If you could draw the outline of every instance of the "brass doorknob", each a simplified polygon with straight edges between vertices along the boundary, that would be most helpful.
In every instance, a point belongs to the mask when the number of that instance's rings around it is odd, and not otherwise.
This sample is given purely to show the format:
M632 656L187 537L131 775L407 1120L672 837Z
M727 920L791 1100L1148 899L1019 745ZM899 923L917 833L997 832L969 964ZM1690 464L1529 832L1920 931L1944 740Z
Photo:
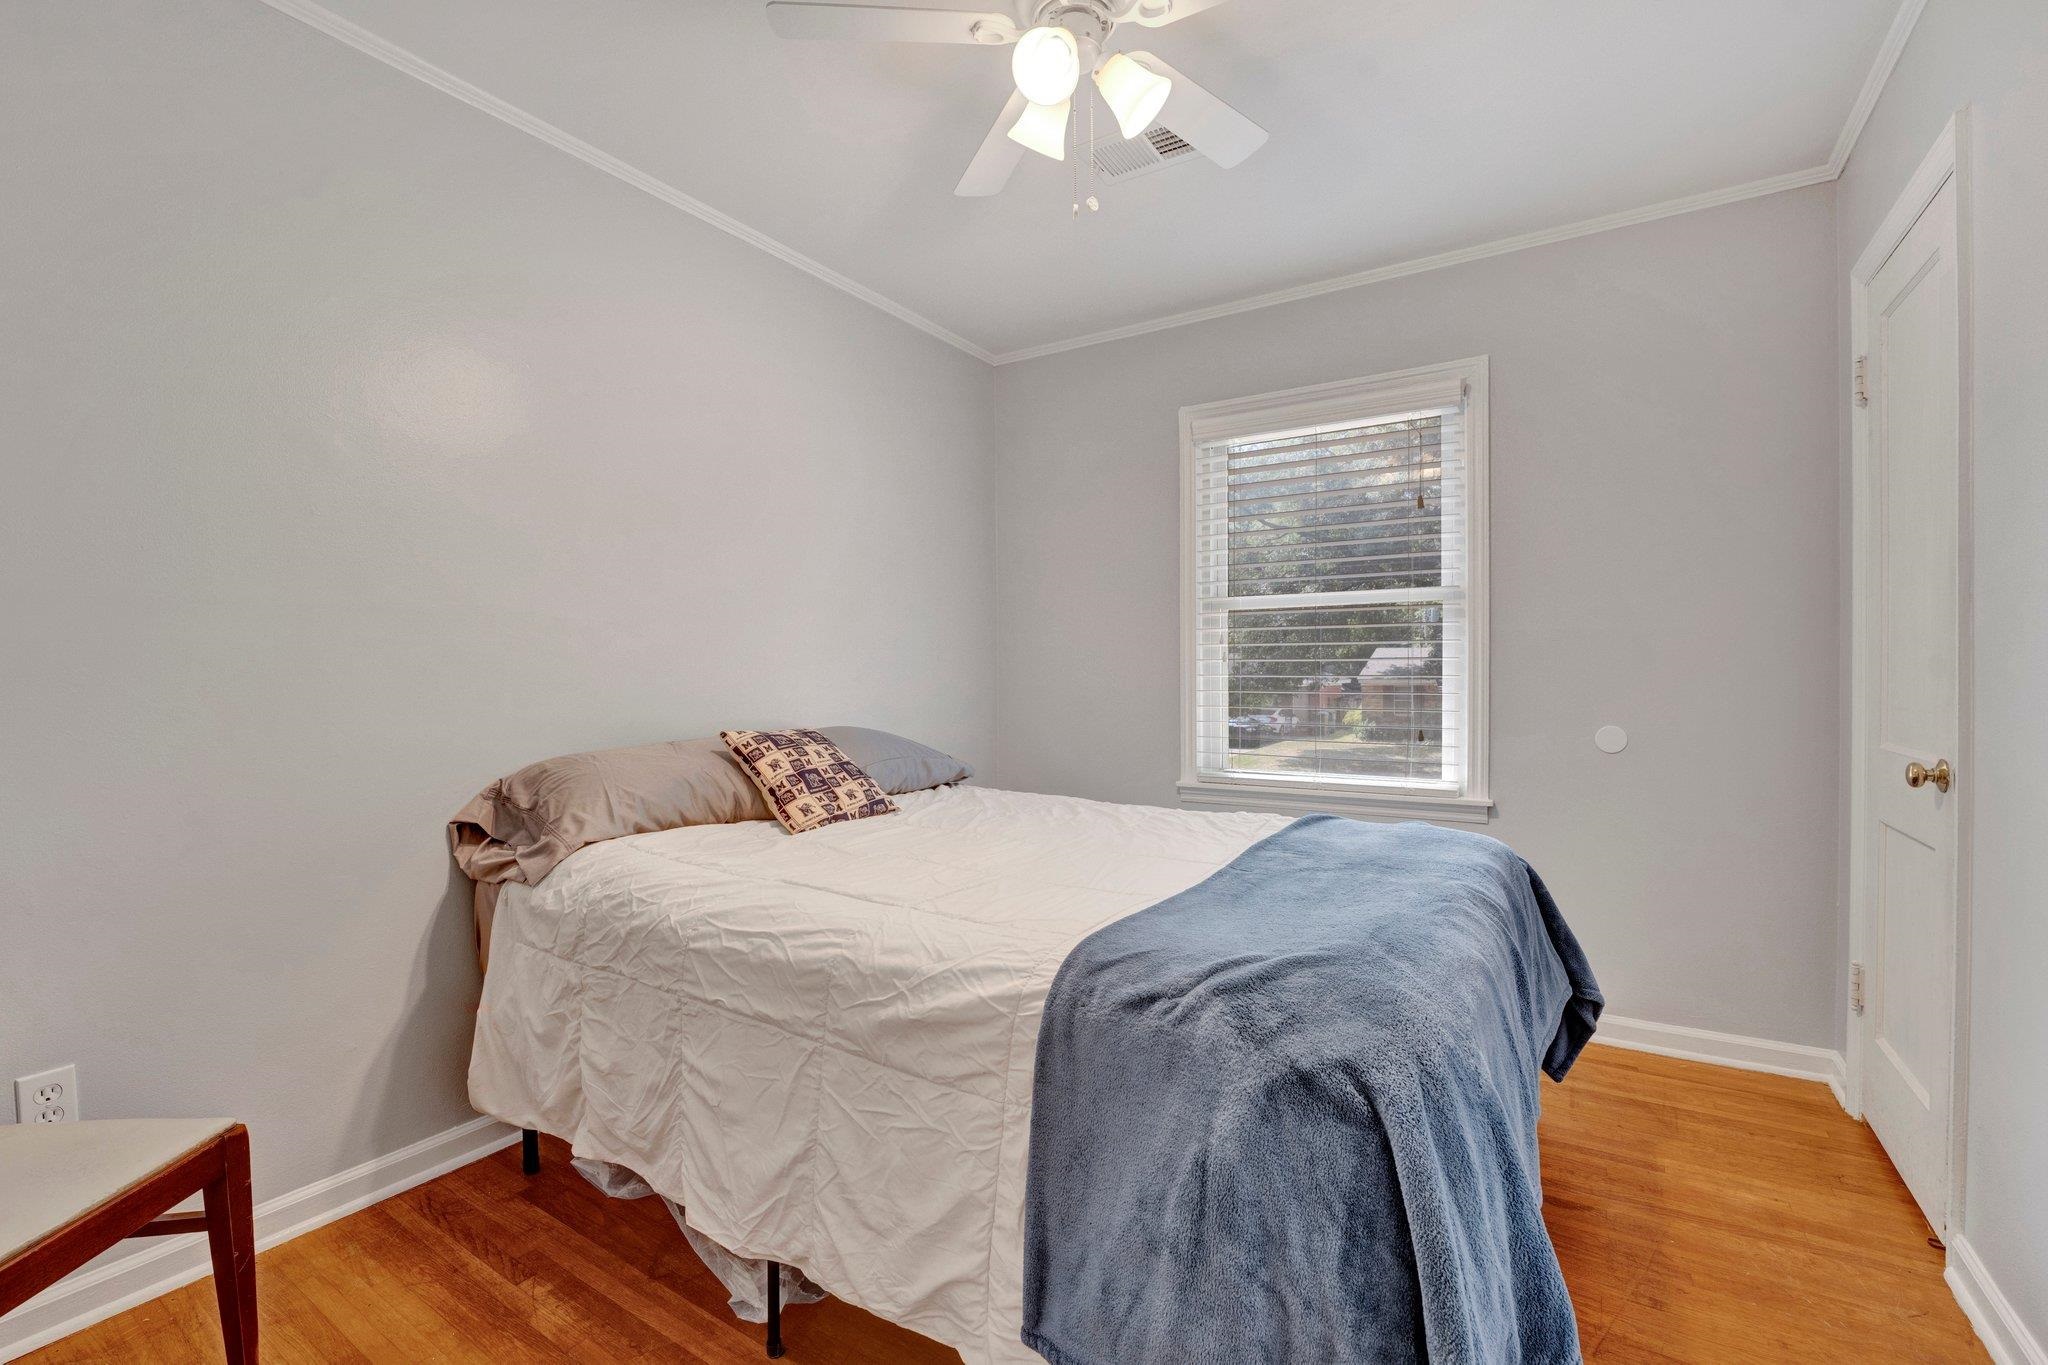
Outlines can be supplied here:
M1946 793L1952 784L1953 774L1946 758L1939 760L1931 769L1916 761L1909 762L1906 769L1906 781L1909 786L1916 789L1931 783L1939 792Z

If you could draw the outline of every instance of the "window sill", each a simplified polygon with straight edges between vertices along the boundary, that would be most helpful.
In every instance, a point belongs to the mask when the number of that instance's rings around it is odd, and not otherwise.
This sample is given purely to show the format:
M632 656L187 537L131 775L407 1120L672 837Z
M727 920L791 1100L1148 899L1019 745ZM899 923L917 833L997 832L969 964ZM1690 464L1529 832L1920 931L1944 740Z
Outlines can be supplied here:
M1487 824L1492 818L1493 804L1484 797L1431 795L1388 791L1365 791L1301 783L1274 784L1182 780L1177 787L1182 808L1268 811L1286 814L1330 813L1359 818L1419 819L1469 824Z

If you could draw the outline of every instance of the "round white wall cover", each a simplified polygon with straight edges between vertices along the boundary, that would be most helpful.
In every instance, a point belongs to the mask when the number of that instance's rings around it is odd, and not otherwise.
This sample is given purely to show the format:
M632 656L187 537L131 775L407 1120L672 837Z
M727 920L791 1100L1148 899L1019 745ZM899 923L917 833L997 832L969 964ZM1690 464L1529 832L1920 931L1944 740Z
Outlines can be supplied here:
M1603 752L1610 754L1619 753L1627 746L1628 740L1627 732L1619 726L1607 725L1597 730L1594 739L1596 746Z

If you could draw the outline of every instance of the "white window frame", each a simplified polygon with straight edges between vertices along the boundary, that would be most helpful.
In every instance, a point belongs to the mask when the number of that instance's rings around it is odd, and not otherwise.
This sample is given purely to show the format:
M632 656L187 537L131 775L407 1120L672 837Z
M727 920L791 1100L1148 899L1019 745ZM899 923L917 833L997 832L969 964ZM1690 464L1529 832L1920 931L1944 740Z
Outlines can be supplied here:
M1493 811L1489 793L1488 358L1480 356L1430 366L1181 409L1181 657L1182 689L1180 801L1187 807L1428 819L1487 824ZM1346 779L1283 778L1250 773L1226 777L1197 771L1196 753L1198 601L1197 582L1196 427L1242 426L1246 434L1357 422L1414 406L1403 396L1424 389L1440 390L1447 381L1462 381L1466 395L1465 456L1468 481L1466 545L1468 683L1464 724L1469 743L1462 790L1452 793Z

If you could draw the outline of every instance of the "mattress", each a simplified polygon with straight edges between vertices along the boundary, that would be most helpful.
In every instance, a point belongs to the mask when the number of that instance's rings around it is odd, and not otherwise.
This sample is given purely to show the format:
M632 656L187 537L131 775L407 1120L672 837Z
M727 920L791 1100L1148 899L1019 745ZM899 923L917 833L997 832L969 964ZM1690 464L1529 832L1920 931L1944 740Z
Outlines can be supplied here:
M847 1301L958 1349L968 1363L1039 1360L1021 1341L1022 1215L1036 1036L1049 984L1070 949L1094 930L1188 888L1289 822L1283 816L1174 811L970 787L900 795L901 812L790 836L772 821L698 827L621 838L581 849L534 888L509 883L498 907L470 1071L471 1101L481 1113L567 1138L577 1155L624 1165L685 1207L691 1224L737 1254L791 1263Z

